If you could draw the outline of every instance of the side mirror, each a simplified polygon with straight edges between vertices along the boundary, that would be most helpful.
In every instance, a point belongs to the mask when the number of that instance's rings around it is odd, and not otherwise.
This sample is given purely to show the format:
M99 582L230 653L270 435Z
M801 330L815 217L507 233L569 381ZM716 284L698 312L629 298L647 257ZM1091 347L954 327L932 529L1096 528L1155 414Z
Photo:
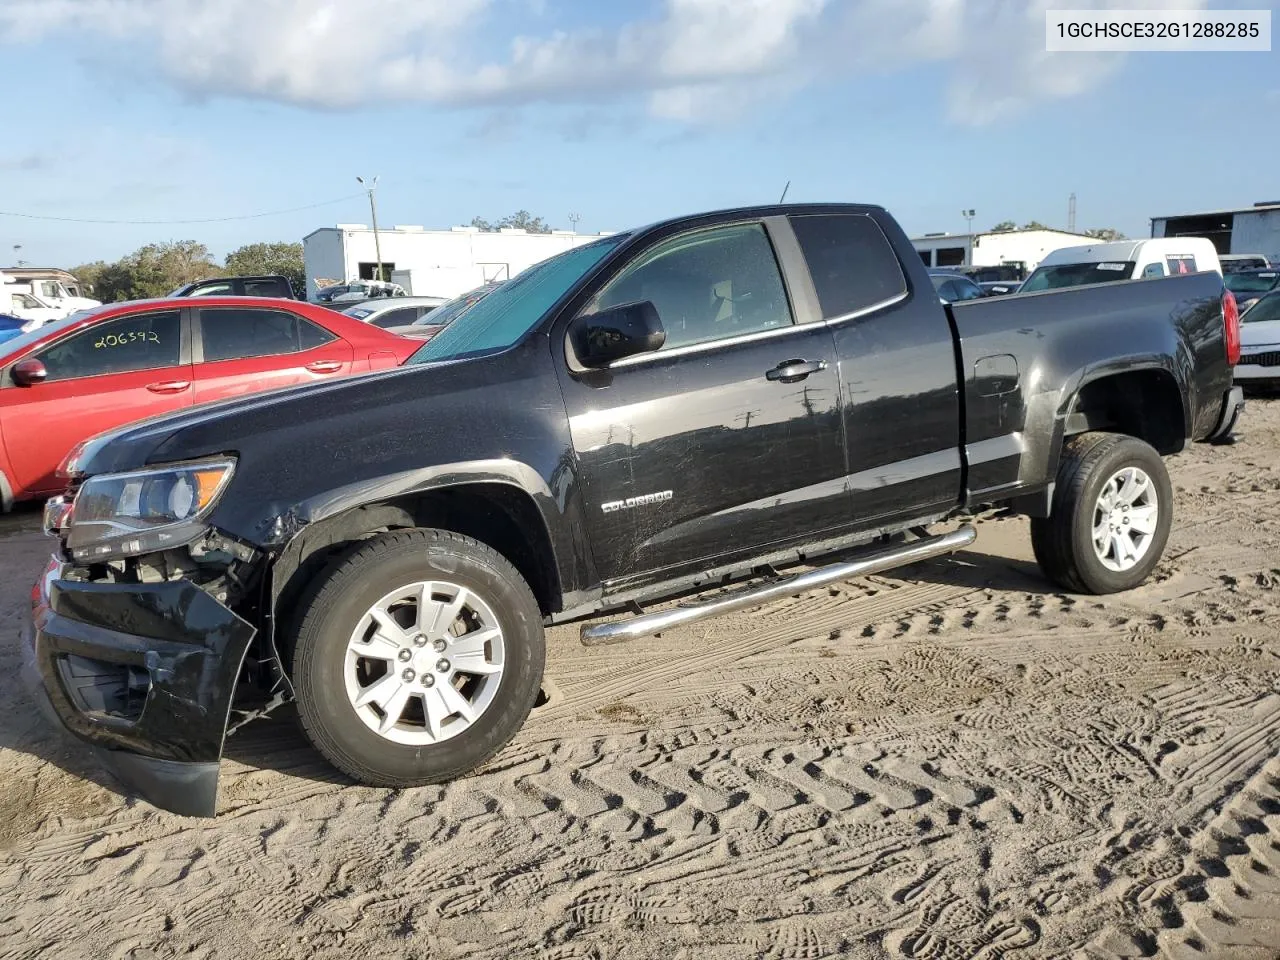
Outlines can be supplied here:
M11 375L14 383L20 386L29 387L46 380L48 375L46 367L39 359L29 358L16 363L11 369Z
M588 368L601 368L625 357L658 350L664 345L666 336L657 311L652 302L646 300L623 304L596 313L579 316L569 326L569 336L579 361Z

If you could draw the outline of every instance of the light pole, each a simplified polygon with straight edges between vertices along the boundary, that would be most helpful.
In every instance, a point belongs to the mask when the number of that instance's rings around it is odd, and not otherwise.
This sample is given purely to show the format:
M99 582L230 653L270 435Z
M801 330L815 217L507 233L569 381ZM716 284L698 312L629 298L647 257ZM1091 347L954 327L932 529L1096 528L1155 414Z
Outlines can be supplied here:
M966 253L966 265L972 264L972 254L974 243L972 228L972 223L976 213L975 209L970 208L962 210L962 215L966 220L967 239L968 249Z
M375 192L378 180L376 175L368 184L363 177L357 176L357 181L366 189L370 202L372 225L375 243L376 268L377 274L376 279L380 281L384 280L381 255L376 213Z
M570 213L568 217L572 230L576 235L577 231L577 226L581 219L580 215L576 213Z
M21 244L14 244L13 247L14 254L17 268L25 266L25 261L19 258L23 248Z

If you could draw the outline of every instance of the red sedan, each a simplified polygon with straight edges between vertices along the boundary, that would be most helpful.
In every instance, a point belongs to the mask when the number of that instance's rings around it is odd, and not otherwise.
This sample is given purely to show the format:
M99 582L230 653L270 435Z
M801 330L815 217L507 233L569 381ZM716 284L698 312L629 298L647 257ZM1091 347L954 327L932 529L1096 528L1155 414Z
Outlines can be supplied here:
M331 310L297 301L234 297L203 297L129 302L104 306L49 324L0 345L0 503L6 510L14 500L48 496L63 485L54 473L72 446L90 436L143 418L265 390L397 366L423 345L421 341L400 337Z

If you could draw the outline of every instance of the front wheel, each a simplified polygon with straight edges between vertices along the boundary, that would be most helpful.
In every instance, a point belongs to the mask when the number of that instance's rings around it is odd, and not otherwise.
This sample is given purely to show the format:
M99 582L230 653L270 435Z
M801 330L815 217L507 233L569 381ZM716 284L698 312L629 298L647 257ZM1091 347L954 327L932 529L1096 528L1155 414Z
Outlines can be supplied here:
M1165 550L1172 522L1172 489L1163 459L1150 445L1136 438L1120 434L1092 433L1072 437L1065 443L1057 477L1050 517L1031 520L1031 536L1034 553L1043 573L1063 587L1080 593L1109 594L1134 588L1146 580Z
M360 782L377 786L404 787L451 780L477 767L508 742L526 720L539 692L546 653L541 613L527 583L502 555L470 538L444 531L419 529L376 536L330 569L304 603L294 641L293 678L301 721L310 740L331 763Z

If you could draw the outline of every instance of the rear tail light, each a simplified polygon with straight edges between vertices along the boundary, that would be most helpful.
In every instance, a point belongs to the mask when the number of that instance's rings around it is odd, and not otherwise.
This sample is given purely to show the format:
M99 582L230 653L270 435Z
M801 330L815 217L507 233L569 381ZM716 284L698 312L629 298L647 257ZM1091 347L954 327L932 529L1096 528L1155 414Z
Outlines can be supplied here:
M1222 303L1226 352L1229 365L1234 366L1238 364L1241 352L1241 344L1239 310L1234 294L1229 290L1224 292Z

